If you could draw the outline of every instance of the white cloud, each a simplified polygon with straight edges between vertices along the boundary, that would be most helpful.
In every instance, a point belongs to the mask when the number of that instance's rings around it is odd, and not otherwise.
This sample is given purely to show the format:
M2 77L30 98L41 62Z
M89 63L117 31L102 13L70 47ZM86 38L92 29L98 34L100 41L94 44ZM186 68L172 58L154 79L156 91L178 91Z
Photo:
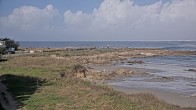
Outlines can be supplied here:
M194 21L195 23L196 14L194 10L196 9L196 0L175 0L170 3L172 4L167 4L163 5L161 14L160 18L163 22L164 20L168 21L171 20L169 21L183 20L190 21Z
M51 22L55 16L56 17L58 15L58 11L51 5L49 5L44 8L45 9L40 9L36 7L30 6L25 6L18 8L14 9L12 13L7 17L2 17L1 20L1 24L6 27L10 27L14 26L14 28L18 28L24 30L33 28L37 28L39 26L45 26L45 24Z
M46 6L43 10L35 7L29 6L24 6L16 9L7 17L1 17L0 19L0 31L7 32L11 29L20 31L13 34L29 32L30 29L34 31L30 33L38 33L37 36L43 35L42 31L46 37L42 39L44 40L48 39L53 40L57 40L55 36L60 36L57 38L64 40L189 40L196 40L196 12L193 10L196 10L196 0L173 0L170 2L164 3L160 1L150 5L139 6L132 1L128 0L104 0L100 5L100 7L96 9L90 14L85 13L80 11L74 13L69 10L65 11L64 15L60 15L57 10L51 5ZM40 38L34 38L38 40ZM5 29L1 29L3 27Z
M72 22L76 23L77 27L83 26L82 30L87 29L82 33L88 32L87 34L90 36L95 36L100 38L94 38L92 39L113 40L143 40L141 39L148 40L164 40L169 39L175 40L184 39L196 39L195 34L196 36L196 13L193 11L196 10L196 0L174 0L170 2L164 3L160 1L150 5L144 6L139 6L132 1L128 0L104 0L98 9L94 9L93 13L86 18L87 14L80 12L73 13L69 11L72 15L70 20L66 19L64 22L68 24ZM70 16L65 12L64 17L66 18ZM90 22L84 22L85 20Z
M56 27L57 23L56 20L58 20L60 15L59 14L58 10L56 9L50 4L51 5L47 5L44 9L40 9L36 7L30 6L24 6L14 9L12 13L6 17L0 17L0 33L3 34L5 33L6 35L15 37L15 39L22 40L38 40L43 38L41 37L46 37L45 40L51 35L49 34L54 35L50 33L51 30L55 30L59 28Z

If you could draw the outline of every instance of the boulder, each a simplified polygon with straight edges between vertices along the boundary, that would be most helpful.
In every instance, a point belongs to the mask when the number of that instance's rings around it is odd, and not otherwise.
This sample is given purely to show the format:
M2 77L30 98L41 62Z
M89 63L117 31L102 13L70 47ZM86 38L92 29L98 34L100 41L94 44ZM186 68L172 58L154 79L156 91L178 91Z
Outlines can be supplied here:
M115 70L115 73L118 75L124 75L128 73L129 72L125 69L119 69Z
M129 64L140 64L145 63L141 60L131 60L126 62Z
M196 72L196 69L189 69L186 71L195 72Z
M76 75L77 78L85 78L86 76L87 75L83 72L77 72Z

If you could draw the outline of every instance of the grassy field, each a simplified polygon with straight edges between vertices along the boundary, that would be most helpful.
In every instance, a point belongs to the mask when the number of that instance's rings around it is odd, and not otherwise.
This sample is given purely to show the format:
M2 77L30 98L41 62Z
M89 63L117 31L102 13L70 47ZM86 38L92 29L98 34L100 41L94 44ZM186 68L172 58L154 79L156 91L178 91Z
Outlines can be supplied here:
M18 104L18 108L24 110L70 110L132 110L179 110L192 109L190 108L181 108L177 106L171 105L159 100L151 94L137 94L129 95L119 92L117 92L106 86L101 85L97 85L90 82L81 80L74 77L73 76L65 78L60 76L61 71L62 72L66 73L71 71L73 65L78 63L75 61L71 61L66 59L60 60L55 59L50 57L46 55L42 56L32 56L14 57L7 60L9 61L0 61L0 78L3 83L8 86L8 91L11 93ZM82 55L77 53L69 53L72 54L76 54Z

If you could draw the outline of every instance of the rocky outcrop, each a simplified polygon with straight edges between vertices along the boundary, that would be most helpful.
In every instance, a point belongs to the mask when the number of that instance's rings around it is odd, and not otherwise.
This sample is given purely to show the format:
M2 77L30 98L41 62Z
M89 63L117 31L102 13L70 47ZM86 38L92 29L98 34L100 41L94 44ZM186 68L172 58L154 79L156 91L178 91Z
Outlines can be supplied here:
M134 74L134 72L128 69L122 68L118 68L120 69L116 69L111 71L105 71L105 70L103 71L91 69L87 71L89 72L86 73L86 75L85 79L90 81L98 83L103 82L106 80L109 80L114 79L118 77L123 77L130 76Z
M142 52L139 54L144 55L150 57L151 56L155 56L155 54L148 52Z
M85 72L80 72L76 73L76 78L85 78L86 76Z
M123 68L119 69L118 69L113 72L117 75L122 75L133 74L133 71L126 69L121 69Z
M62 50L63 52L66 51L64 55L64 53L58 54L58 53L50 55L51 58L59 59L60 60L73 61L77 61L79 65L80 64L88 65L91 64L100 64L100 65L104 64L108 64L115 61L119 61L126 60L129 58L149 57L161 56L172 55L196 55L196 51L173 51L169 50L155 49L114 49L110 51L102 51L98 49L94 49L93 51L92 49L92 54L85 54L84 52L84 55L79 54L79 55L73 53L73 54L68 55L66 54L70 52L66 52L69 50ZM127 64L143 63L142 61L129 61ZM75 50L75 52L79 51L83 52L80 50ZM89 49L88 52L90 51Z
M163 77L159 76L161 77L156 77L148 80L146 81L153 82L165 82L174 81L174 78L170 77L162 76Z
M141 64L145 62L141 60L130 60L126 62L128 63L126 64L130 65L137 64Z
M195 72L196 72L196 69L189 69L186 71Z

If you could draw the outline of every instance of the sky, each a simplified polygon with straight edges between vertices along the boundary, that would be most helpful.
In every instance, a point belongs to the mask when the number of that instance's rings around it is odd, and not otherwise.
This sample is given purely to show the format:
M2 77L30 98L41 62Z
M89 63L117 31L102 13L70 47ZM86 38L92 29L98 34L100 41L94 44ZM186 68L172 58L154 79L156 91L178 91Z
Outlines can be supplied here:
M196 40L196 0L0 0L0 37L9 37L15 40L20 41L116 41L151 40Z

